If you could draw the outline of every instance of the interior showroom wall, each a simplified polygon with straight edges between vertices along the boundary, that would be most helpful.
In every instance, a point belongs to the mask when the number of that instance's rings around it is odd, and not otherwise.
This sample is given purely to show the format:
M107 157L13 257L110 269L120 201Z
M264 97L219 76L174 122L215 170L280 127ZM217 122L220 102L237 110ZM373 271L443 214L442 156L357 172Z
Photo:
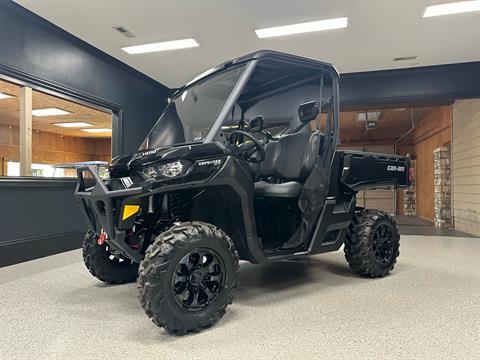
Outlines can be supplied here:
M260 1L74 0L0 0L0 340L0 359L214 358L223 359L480 359L480 8L480 0L430 0Z
M111 113L113 118L109 127L113 129L112 155L135 149L158 117L166 103L169 89L37 16L12 2L1 2L0 7L0 28L10 35L2 41L3 49L0 55L0 72L17 89L26 85L43 92L53 94L68 101L95 107ZM0 219L4 229L0 238L2 246L1 259L3 264L37 257L55 251L80 247L86 227L72 195L75 187L75 181L62 179L14 178L9 177L0 179L0 195L4 204L14 204L10 208L2 207ZM89 160L106 160L104 155L92 157L61 157L58 162L65 162ZM3 137L17 138L18 130L12 127L2 130ZM57 153L60 149L52 147L53 140L44 139L47 148ZM79 145L85 148L87 152L92 150L91 144ZM33 148L33 163L40 152ZM15 107L20 108L19 97L14 97ZM7 113L4 104L0 104L2 115ZM33 147L37 138L34 126ZM35 106L36 96L34 92L33 99ZM20 120L17 113L17 127ZM19 151L10 146L11 151ZM23 222L28 218L28 226ZM8 250L13 246L16 250ZM2 157L9 157L2 153Z

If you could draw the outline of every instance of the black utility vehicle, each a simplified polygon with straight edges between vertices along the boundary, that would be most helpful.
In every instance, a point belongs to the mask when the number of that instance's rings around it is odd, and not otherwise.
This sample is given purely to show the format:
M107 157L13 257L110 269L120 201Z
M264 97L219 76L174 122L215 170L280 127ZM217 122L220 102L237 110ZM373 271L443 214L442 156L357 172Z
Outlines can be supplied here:
M173 333L181 334L211 326L225 313L225 308L232 302L238 282L239 258L257 264L338 250L345 243L345 256L352 269L361 275L380 278L392 271L399 252L399 236L396 224L390 215L378 210L369 210L356 207L356 194L360 189L409 185L409 161L407 157L339 150L339 75L332 64L272 51L259 51L224 63L206 72L176 91L137 153L115 157L109 167L110 179L103 179L88 165L79 169L76 196L90 228L83 245L83 256L87 268L96 278L109 283L123 283L137 279L141 304L153 322Z

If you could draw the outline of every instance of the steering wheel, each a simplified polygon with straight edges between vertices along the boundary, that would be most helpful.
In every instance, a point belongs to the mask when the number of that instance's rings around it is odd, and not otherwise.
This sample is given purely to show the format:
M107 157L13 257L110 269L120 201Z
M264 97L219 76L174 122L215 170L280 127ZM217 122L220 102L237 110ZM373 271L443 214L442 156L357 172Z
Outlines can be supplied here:
M238 135L242 135L246 137L252 141L252 143L243 143L237 146L237 155L241 157L245 161L253 163L258 163L262 162L265 158L265 151L261 143L251 134L245 131L241 130L234 130L230 133L229 140L233 145ZM251 157L258 151L259 157Z

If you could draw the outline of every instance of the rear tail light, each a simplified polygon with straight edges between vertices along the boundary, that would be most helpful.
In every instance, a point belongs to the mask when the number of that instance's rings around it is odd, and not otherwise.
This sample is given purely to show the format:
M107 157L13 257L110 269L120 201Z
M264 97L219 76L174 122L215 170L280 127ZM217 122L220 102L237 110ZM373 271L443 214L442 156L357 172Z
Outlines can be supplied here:
M414 169L415 168L411 167L409 169L409 178L408 176L409 182L412 182L414 179Z

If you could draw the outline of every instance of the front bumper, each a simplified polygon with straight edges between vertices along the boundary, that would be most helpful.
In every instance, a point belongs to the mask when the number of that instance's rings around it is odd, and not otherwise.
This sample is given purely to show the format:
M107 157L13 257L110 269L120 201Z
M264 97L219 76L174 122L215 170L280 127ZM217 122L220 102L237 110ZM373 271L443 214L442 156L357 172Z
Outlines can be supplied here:
M107 242L122 254L135 261L141 261L141 255L136 251L129 247L125 240L127 228L131 227L136 217L134 215L140 211L140 195L144 195L150 191L148 187L134 187L117 190L109 190L107 180L102 180L92 166L86 166L77 169L77 184L74 195L80 207L81 212L89 228L98 235L103 230L107 236ZM87 173L91 175L92 179L85 179Z

